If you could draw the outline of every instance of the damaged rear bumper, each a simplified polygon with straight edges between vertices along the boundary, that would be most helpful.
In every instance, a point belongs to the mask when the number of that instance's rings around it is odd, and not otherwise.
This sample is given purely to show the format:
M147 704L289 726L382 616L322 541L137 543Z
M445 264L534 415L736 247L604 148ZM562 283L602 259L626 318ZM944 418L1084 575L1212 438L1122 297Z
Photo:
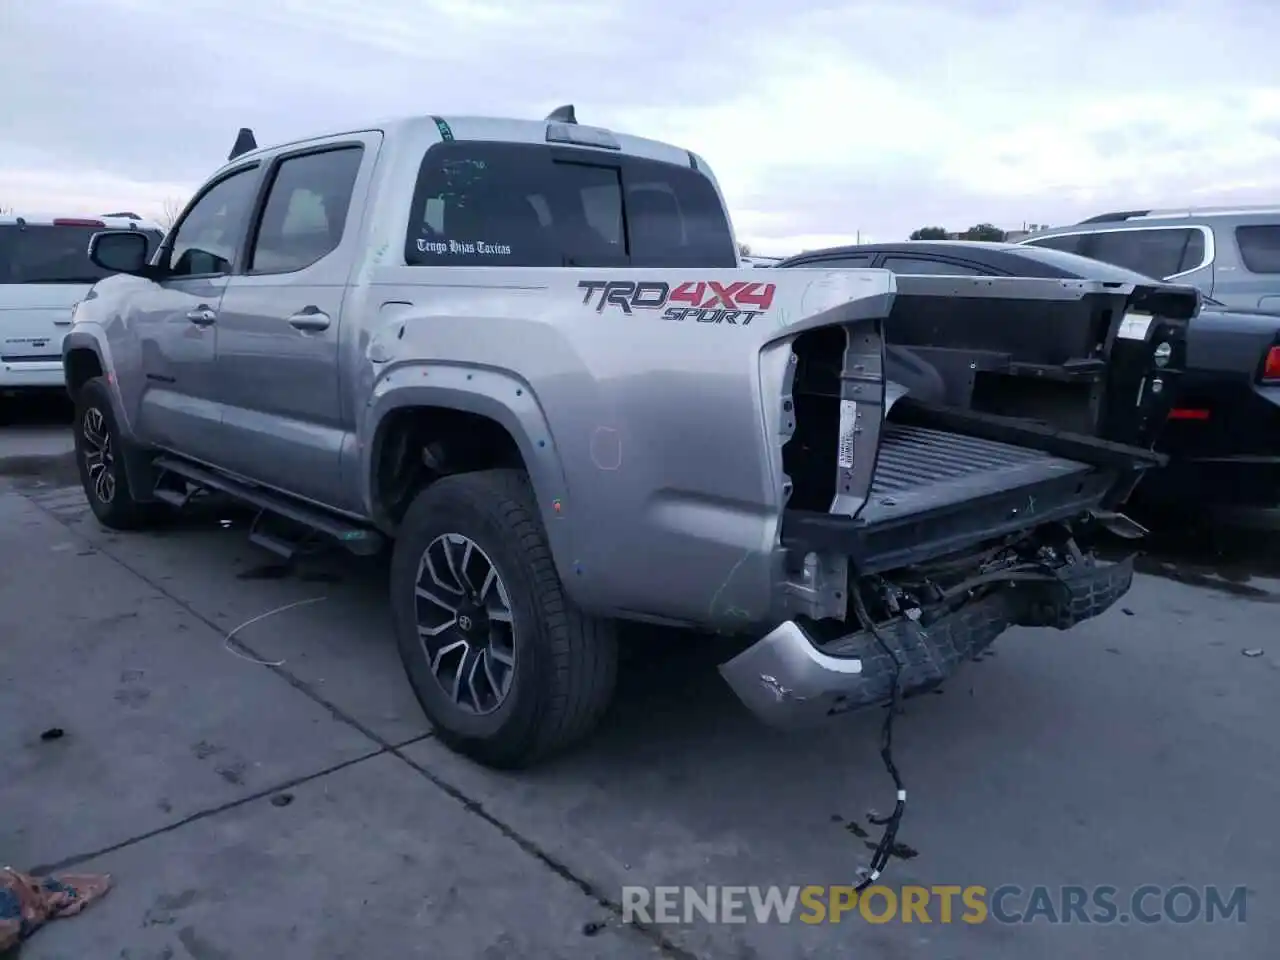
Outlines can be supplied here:
M1104 612L1129 590L1133 575L1133 557L1111 564L1088 561L1060 568L1053 582L1007 584L925 624L901 617L880 625L878 631L889 651L865 629L819 645L799 621L787 620L746 650L718 667L723 677L747 707L770 726L791 727L814 724L843 713L888 702L893 690L895 662L901 664L901 694L910 695L938 686L1011 626L1048 626L1064 630Z

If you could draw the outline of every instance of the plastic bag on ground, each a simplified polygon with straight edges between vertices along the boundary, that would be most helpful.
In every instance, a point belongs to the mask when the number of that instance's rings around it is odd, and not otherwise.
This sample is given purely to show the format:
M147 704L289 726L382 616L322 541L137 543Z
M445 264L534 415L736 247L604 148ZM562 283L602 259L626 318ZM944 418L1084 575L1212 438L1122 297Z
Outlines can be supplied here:
M0 955L13 948L50 920L74 915L106 893L111 888L110 875L77 874L62 874L40 877L25 875L6 867L0 870Z

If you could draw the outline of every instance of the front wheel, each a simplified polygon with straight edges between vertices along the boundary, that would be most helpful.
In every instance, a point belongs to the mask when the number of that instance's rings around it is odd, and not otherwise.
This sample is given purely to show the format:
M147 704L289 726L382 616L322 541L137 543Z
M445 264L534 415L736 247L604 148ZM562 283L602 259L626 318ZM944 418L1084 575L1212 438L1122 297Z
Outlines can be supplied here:
M135 501L124 466L122 442L114 416L106 383L102 378L92 378L77 391L75 403L74 430L75 455L82 485L92 511L99 522L110 529L135 530L151 525L159 518L162 504Z
M593 730L611 701L616 678L618 650L614 623L583 615L567 598L553 562L527 477L517 470L490 470L442 478L422 491L410 506L395 543L391 577L391 599L399 650L412 687L438 738L452 749L492 768L525 768L580 741Z

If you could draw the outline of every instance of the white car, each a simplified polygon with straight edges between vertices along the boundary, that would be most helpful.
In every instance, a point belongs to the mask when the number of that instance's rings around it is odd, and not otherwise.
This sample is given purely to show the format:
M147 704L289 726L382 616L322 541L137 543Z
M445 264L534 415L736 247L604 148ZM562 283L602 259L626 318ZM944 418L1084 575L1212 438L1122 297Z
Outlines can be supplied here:
M136 230L147 234L152 254L164 237L160 225L129 214L90 217L0 213L0 398L29 390L64 389L62 339L72 322L72 310L95 282L109 274L88 259L89 238L101 230Z

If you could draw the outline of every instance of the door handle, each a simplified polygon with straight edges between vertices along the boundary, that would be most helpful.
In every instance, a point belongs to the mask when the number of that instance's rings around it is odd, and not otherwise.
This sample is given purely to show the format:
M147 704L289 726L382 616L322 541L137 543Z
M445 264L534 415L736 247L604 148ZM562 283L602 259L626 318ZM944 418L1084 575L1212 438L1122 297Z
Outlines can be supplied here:
M216 320L216 313L206 305L202 305L186 313L188 320L199 326L207 326L213 324Z
M287 322L295 328L303 332L319 332L327 329L331 323L331 317L314 307L309 307L289 317Z

